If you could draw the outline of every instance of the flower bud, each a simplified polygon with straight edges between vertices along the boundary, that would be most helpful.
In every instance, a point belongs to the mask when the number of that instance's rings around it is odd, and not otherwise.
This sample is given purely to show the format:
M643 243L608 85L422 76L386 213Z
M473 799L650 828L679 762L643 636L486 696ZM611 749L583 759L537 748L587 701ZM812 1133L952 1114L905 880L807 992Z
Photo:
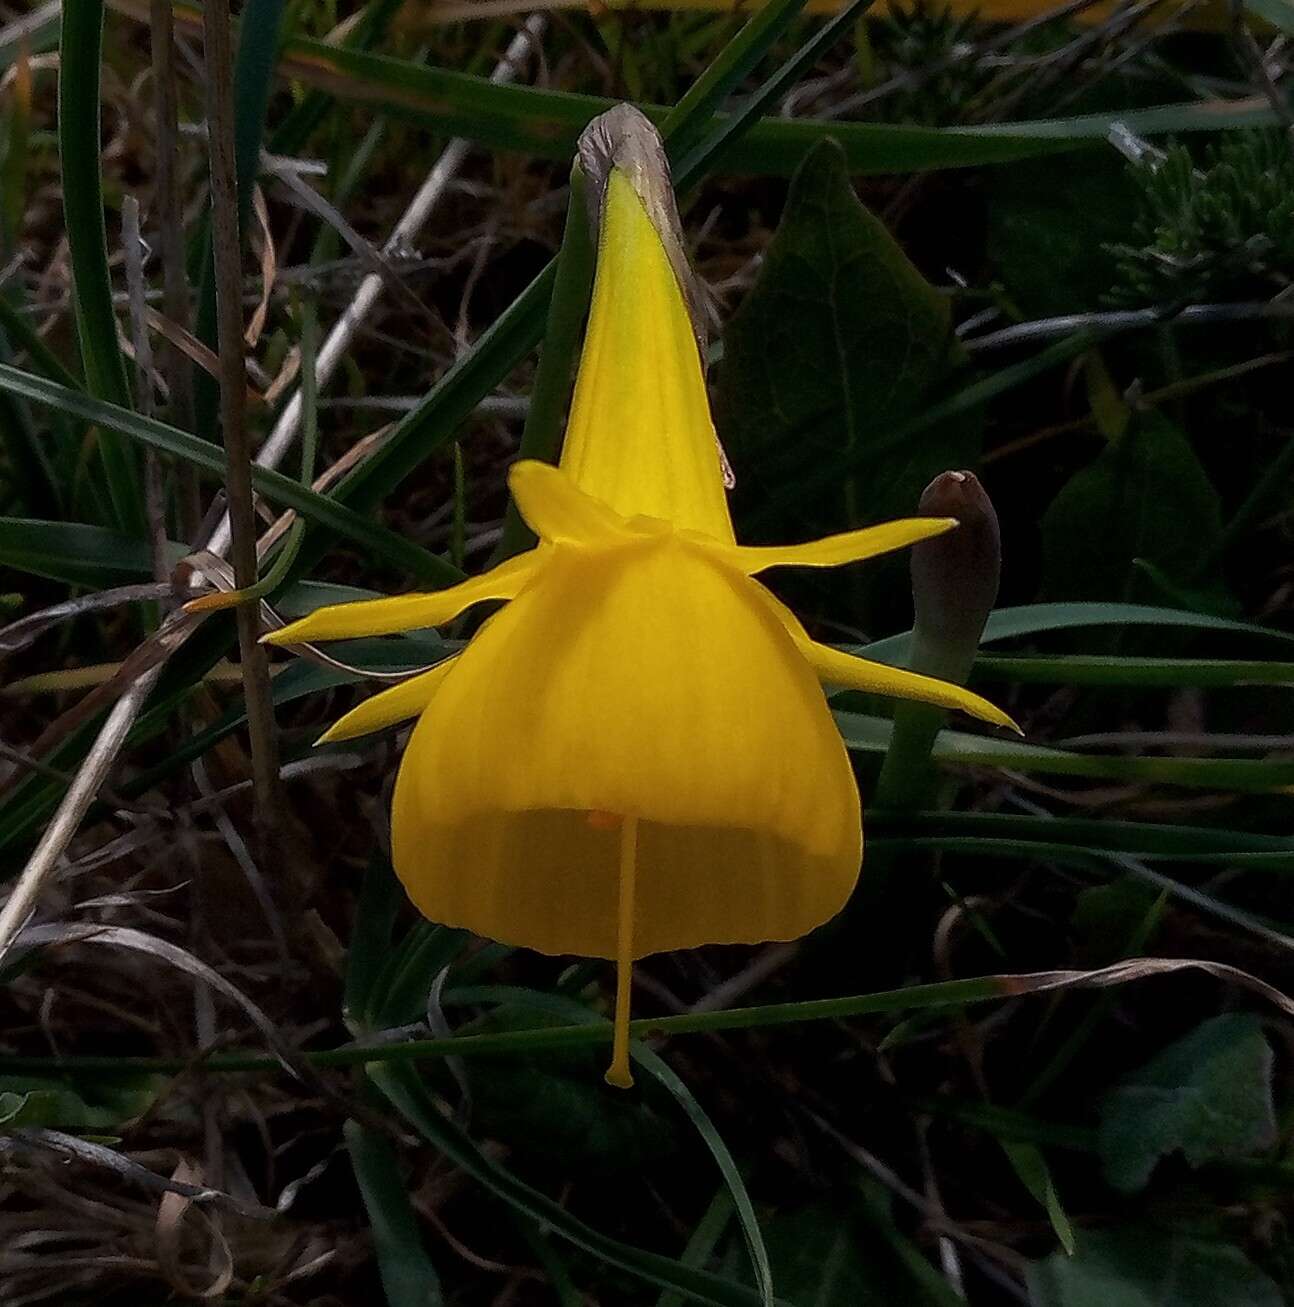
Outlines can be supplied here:
M962 684L970 672L983 629L998 595L1001 561L998 517L979 479L970 471L947 471L935 478L923 493L919 502L920 516L956 518L960 524L957 530L917 543L910 554L915 617L912 668Z

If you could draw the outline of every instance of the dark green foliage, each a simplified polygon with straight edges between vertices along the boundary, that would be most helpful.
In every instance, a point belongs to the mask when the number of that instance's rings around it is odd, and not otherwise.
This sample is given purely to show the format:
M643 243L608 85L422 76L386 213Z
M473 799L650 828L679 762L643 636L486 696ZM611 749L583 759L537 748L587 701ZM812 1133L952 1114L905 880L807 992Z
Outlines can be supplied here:
M973 417L942 423L873 458L868 449L930 404L953 372L958 356L947 300L924 279L886 228L855 196L841 150L829 139L813 149L794 178L783 215L755 285L728 326L716 397L716 422L736 474L735 510L739 521L816 466L848 456L857 469L826 494L814 497L809 514L788 514L759 526L770 539L792 539L860 525L910 513L927 481L944 469L973 465L979 451L979 429ZM875 568L858 584L868 586L877 575Z
M987 182L989 208L988 251L995 271L1014 306L1026 317L1058 315L1099 309L1116 276L1116 260L1108 245L1127 236L1129 214L1136 191L1125 163L1112 151L1079 158L1028 161L1011 168L994 170Z
M1099 1148L1106 1179L1115 1188L1128 1193L1145 1187L1158 1160L1179 1150L1193 1168L1210 1161L1246 1155L1270 1148L1277 1138L1272 1093L1273 1055L1257 1019L1249 1014L1228 1014L1208 1020L1126 1078L1100 1102Z
M821 1204L783 1213L769 1223L766 1234L778 1296L792 1307L912 1307L954 1307L960 1300L892 1220L889 1194L876 1183L868 1183L861 1192L834 1204Z
M1028 1278L1032 1307L1284 1307L1285 1301L1276 1284L1234 1245L1166 1229L1126 1228L1119 1230L1091 1230L1081 1233L1073 1259L1060 1252L1031 1267Z
M1117 260L1117 279L1110 298L1116 304L1173 306L1188 302L1268 299L1288 288L1294 278L1294 151L1286 132L1256 131L1225 136L1205 146L1196 157L1184 144L1170 144L1165 152L1153 151L1130 172L1137 191L1131 238L1111 246L1110 252Z
M1164 602L1166 596L1134 562L1142 560L1162 572L1171 582L1193 588L1220 541L1222 507L1186 436L1163 417L1154 414L1134 419L1122 436L1105 447L1090 464L1072 476L1042 517L1043 581L1046 594L1057 599L1116 599Z

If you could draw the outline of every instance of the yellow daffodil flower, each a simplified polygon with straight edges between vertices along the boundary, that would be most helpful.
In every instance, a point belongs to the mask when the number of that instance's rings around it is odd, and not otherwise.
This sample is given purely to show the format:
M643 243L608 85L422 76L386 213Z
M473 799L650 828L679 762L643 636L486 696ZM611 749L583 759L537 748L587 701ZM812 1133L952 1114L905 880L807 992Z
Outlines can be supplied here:
M788 547L742 547L735 541L696 338L678 278L630 172L615 166L602 192L598 260L590 317L560 467L524 460L513 466L508 482L519 510L540 540L536 548L447 590L326 607L266 638L282 645L436 627L482 601L507 601L457 656L370 699L336 723L323 740L345 739L417 716L395 786L392 819L393 865L414 903L431 919L542 952L606 958L619 964L611 1083L627 1086L631 961L664 949L796 938L832 917L851 895L861 860L860 801L848 757L823 696L822 683L922 700L1011 726L1000 709L960 687L850 656L815 642L754 575L779 567L830 567L884 553L951 529L954 519L908 519Z

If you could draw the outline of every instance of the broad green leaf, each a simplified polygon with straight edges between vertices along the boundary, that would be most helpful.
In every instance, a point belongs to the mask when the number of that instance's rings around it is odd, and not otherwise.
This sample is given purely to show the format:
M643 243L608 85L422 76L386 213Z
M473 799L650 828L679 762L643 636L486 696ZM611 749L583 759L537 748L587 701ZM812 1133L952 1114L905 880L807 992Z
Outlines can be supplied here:
M1130 874L1105 883L1081 890L1076 897L1071 923L1077 937L1082 964L1089 966L1107 965L1126 955L1125 944L1143 924L1149 922L1149 932L1153 934L1155 923L1155 908L1159 897L1153 888Z
M1128 1193L1144 1188L1159 1160L1179 1150L1192 1167L1218 1159L1243 1156L1269 1148L1275 1142L1276 1130L1272 1092L1272 1053L1257 1017L1238 1012L1209 1019L1126 1078L1100 1101L1098 1144L1106 1179L1115 1188Z
M343 1133L372 1231L379 1271L388 1307L439 1307L443 1300L436 1271L427 1252L394 1147L385 1137L353 1120L345 1122Z
M1116 258L1106 250L1108 245L1127 238L1129 214L1136 192L1128 177L1128 166L1115 151L1073 158L1039 159L992 171L986 177L989 211L988 254L1013 302L1030 318L1099 310L1115 278Z
M1064 486L1042 517L1043 588L1051 598L1083 600L1146 600L1160 597L1156 587L1133 564L1140 559L1161 570L1170 582L1191 585L1213 555L1222 531L1220 501L1184 434L1164 418L1153 414L1133 422L1122 437L1107 447Z
M1029 1267L1027 1279L1032 1307L1284 1307L1284 1299L1277 1285L1235 1246L1176 1231L1148 1227L1081 1231L1073 1258L1059 1252Z
M924 408L949 376L957 354L947 301L926 282L884 226L855 196L843 151L832 141L815 146L793 179L783 215L756 282L727 327L716 401L716 423L737 475L736 512L761 504L770 490L794 481L802 467L840 458L858 461L872 444ZM853 474L813 504L813 533L841 530L908 512L929 480L940 471L975 462L980 444L976 422L963 420L930 430L869 463L865 476Z
M71 1082L46 1078L0 1075L0 1131L31 1127L110 1132L145 1111L153 1100L162 1081L151 1077L135 1077L127 1081L92 1082L92 1090Z

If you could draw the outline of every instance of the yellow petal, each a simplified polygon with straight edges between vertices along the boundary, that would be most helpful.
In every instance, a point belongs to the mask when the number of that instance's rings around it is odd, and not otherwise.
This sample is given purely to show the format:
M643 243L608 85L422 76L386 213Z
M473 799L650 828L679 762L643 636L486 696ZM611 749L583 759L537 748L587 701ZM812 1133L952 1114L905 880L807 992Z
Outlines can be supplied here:
M451 620L472 605L485 601L512 599L529 582L536 566L536 551L529 551L505 562L485 573L439 591L324 606L303 618L263 637L261 642L280 646L391 633L440 625Z
M836 686L922 702L950 709L958 709L986 722L1009 728L1019 734L1024 733L1010 716L982 697L953 683L856 657L809 640L798 647L822 682Z
M687 306L659 235L627 176L618 168L611 170L605 194L596 273L587 332L560 463L580 488L609 505L623 516L649 515L730 543L733 539L720 461L697 344Z
M317 745L347 740L376 731L419 715L424 709L458 657L453 655L433 667L372 696L338 720L316 741Z
M508 478L509 489L523 518L541 539L550 543L610 543L626 535L626 521L597 499L578 488L567 474L553 466L533 460L522 460L512 466Z
M750 575L775 567L832 567L885 554L954 529L959 524L955 518L910 518L834 535L799 545L758 547L734 546L721 549L722 557L733 566Z
M795 938L832 916L846 900L857 878L861 849L859 800L848 759L815 678L751 582L673 536L657 536L612 551L554 548L537 581L479 632L418 722L401 766L393 803L393 859L414 903L430 918L545 952L616 958L618 938L632 937L631 957L707 943ZM632 930L619 931L623 821L637 819Z
M1025 734L1011 717L989 701L956 684L850 655L812 640L792 611L760 586L765 602L787 630L799 652L822 682L842 688L913 700L949 709L958 709L989 723L1009 728L1021 735Z

